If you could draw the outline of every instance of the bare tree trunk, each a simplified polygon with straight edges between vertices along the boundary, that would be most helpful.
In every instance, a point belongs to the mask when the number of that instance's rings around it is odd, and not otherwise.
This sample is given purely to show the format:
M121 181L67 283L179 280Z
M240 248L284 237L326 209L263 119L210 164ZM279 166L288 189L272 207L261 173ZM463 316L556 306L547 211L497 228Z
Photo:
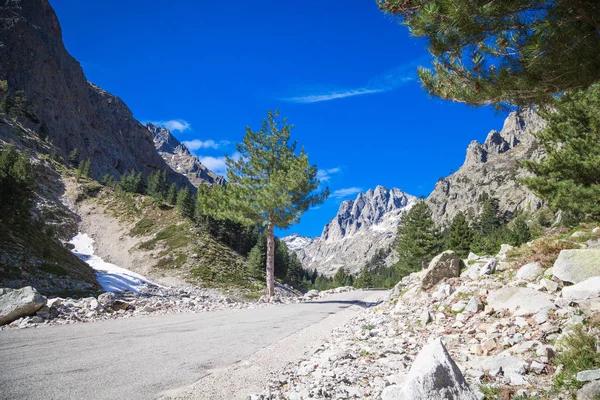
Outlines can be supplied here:
M272 295L273 297L275 293L274 276L274 252L275 248L274 235L274 227L269 220L267 227L267 246L266 269L267 298L270 302Z

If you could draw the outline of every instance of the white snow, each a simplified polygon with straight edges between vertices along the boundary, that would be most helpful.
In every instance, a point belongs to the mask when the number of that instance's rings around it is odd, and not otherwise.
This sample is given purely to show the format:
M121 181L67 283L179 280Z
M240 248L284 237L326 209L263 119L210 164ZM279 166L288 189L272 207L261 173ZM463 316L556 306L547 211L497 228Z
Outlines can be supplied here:
M143 276L134 272L104 261L98 256L94 254L93 239L85 233L79 233L69 241L75 247L72 251L75 255L96 271L97 280L104 290L108 292L113 292L128 291L134 293L138 293L140 288L149 285L161 286L152 282Z

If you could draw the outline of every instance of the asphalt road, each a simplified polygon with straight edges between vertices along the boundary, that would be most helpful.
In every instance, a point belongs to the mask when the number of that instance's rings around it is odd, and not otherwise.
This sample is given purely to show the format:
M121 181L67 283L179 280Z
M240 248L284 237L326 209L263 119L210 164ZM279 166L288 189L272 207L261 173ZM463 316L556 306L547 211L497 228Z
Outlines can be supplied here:
M260 349L275 343L300 330L317 323L327 317L355 305L363 307L369 305L361 300L371 296L373 292L354 291L335 295L319 301L262 308L190 314L144 316L127 319L19 330L0 331L0 399L152 399L158 397L161 392L191 384L208 375L210 371L229 366L246 358Z

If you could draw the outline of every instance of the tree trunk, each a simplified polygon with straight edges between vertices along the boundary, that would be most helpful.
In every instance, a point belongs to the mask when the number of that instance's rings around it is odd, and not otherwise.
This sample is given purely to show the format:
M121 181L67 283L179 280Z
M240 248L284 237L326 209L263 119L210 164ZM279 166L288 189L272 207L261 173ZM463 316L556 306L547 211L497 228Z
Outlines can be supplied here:
M274 252L275 248L274 233L274 227L269 220L267 227L267 246L266 269L267 298L268 301L270 301L272 296L274 296L275 292L274 275Z

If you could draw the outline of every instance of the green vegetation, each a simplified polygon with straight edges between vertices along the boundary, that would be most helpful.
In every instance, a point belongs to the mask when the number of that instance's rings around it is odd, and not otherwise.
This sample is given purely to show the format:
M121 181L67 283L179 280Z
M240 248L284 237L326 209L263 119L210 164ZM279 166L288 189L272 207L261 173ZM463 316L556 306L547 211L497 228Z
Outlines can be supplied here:
M285 119L279 121L279 113L269 111L267 117L263 122L259 131L253 131L247 127L243 142L235 145L241 156L236 159L227 157L226 162L228 169L228 186L214 186L211 190L199 191L200 205L204 213L218 220L229 219L248 226L266 225L267 248L266 267L267 294L269 298L274 295L275 263L274 227L279 227L284 229L299 221L302 214L312 206L321 203L328 195L328 190L314 194L320 183L317 177L317 167L309 163L308 156L302 148L297 155L296 143L289 143L292 126L288 125Z
M555 360L555 365L562 364L564 369L555 377L553 387L555 390L562 389L577 389L583 385L575 379L577 373L584 370L591 370L600 368L600 353L598 350L600 347L600 342L597 336L587 332L583 326L577 326L574 330L563 337L557 344L559 352Z
M528 161L523 164L536 176L523 179L524 183L549 204L553 209L565 212L571 226L585 219L600 220L600 84L596 84L586 91L576 91L566 94L555 101L552 108L542 113L548 124L546 128L537 134L547 155L541 162Z
M521 265L533 262L539 262L543 267L548 268L552 266L558 257L560 251L567 249L576 249L580 247L574 242L564 240L554 237L541 237L541 238L534 240L530 246L522 246L512 250L507 253L507 261L514 261Z
M462 258L466 258L470 252L474 234L465 216L461 211L454 217L450 226L446 241L446 248L454 251Z
M432 94L443 98L475 105L492 104L516 105L550 102L555 94L587 87L600 80L600 35L597 22L600 18L600 4L594 0L565 0L559 1L541 0L489 1L456 0L378 0L380 8L385 12L403 17L403 24L408 26L412 35L425 38L433 58L433 70L419 68L419 75L424 86Z
M442 246L440 233L434 224L431 211L424 199L420 199L408 212L403 213L399 224L395 247L399 260L396 266L401 277L417 271L426 267L430 260L440 251Z
M22 224L27 222L30 218L30 209L32 205L34 196L34 183L32 175L32 167L29 158L29 154L25 152L18 152L15 147L11 145L6 145L0 152L0 220L6 220L14 224Z

